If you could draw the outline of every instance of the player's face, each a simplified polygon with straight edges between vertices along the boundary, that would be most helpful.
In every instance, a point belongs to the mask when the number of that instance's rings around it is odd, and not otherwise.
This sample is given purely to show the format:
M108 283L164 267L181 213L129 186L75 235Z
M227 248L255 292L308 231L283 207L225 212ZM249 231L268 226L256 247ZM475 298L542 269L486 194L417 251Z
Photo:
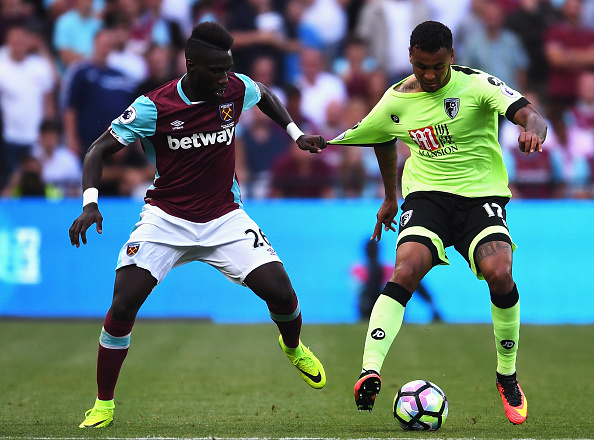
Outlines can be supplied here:
M454 49L450 51L443 47L438 51L434 53L422 51L415 47L409 48L410 61L413 67L413 72L421 87L426 92L435 92L447 84L450 79L451 74L450 67L454 59Z
M190 60L186 60L186 66L192 87L197 96L198 100L217 103L222 100L228 83L228 78L233 61L231 51L208 50L204 52L198 61Z

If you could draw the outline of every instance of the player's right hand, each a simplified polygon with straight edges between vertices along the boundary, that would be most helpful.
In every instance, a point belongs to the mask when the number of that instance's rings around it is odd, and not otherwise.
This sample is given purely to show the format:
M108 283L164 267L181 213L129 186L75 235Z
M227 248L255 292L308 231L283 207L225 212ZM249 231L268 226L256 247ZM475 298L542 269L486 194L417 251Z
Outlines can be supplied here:
M85 205L81 214L73 223L69 230L70 241L72 245L79 247L80 245L79 236L83 244L87 244L86 231L93 223L96 223L97 233L102 234L102 222L103 218L96 203L90 203Z
M398 211L398 204L396 200L385 199L380 208L377 214L377 219L373 234L370 240L375 240L379 242L381 240L382 230L383 228L386 231L391 230L395 232L396 230L394 225L398 223L394 220Z

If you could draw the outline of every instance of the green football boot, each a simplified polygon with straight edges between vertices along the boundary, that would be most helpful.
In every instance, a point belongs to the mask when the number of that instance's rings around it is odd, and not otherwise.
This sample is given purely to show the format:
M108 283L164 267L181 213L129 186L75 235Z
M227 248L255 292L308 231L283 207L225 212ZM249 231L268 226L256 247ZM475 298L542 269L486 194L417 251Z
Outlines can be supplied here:
M115 405L113 400L107 401L101 401L97 399L94 407L85 413L85 420L78 426L81 428L101 428L110 426L113 424L114 416L114 411Z
M326 375L322 364L308 348L303 345L301 341L296 349L289 349L284 343L282 339L282 335L279 335L279 344L286 355L293 364L299 371L303 379L307 384L316 389L320 389L324 387L326 383ZM296 353L302 352L303 354L299 356L295 356Z

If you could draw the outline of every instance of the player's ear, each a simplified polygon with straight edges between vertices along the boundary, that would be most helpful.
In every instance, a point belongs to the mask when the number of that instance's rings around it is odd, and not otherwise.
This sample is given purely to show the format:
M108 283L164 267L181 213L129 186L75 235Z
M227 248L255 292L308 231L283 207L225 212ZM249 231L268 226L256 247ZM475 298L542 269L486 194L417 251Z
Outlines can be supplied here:
M413 48L409 47L409 60L411 64L413 64L412 57L412 49Z
M186 67L188 71L192 71L195 69L196 65L194 61L192 59L186 58Z
M455 59L455 55L454 48L452 48L450 58L450 64L453 64Z

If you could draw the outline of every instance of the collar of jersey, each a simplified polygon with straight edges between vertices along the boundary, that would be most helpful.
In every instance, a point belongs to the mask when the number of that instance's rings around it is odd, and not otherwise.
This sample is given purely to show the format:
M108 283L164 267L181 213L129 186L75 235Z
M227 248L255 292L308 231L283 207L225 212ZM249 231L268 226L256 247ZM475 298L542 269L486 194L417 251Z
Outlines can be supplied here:
M185 94L182 88L182 81L186 74L184 74L180 79L177 84L177 90L179 95L184 102L189 105L200 104L206 102L204 101L198 101L194 102L190 101L186 95Z
M434 96L440 96L448 91L453 85L455 81L454 75L458 73L450 67L451 75L448 83L444 86L438 90L434 92L429 92L409 93L405 93L394 91L392 87L392 93L397 94L399 97L412 98L421 94L429 95ZM406 81L406 78L403 80L401 81Z

